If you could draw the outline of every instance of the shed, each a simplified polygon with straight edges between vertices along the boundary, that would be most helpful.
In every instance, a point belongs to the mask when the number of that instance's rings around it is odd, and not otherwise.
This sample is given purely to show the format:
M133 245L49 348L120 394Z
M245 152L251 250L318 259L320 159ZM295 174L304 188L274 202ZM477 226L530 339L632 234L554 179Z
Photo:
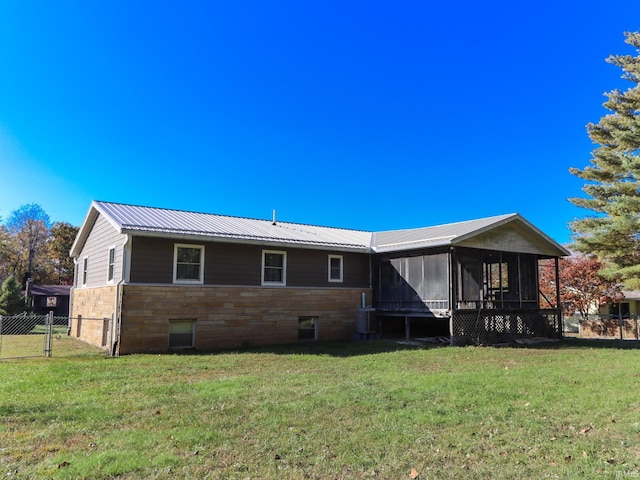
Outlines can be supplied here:
M70 295L71 285L30 285L28 295L31 300L31 307L34 313L39 314L46 314L53 311L55 316L69 316Z

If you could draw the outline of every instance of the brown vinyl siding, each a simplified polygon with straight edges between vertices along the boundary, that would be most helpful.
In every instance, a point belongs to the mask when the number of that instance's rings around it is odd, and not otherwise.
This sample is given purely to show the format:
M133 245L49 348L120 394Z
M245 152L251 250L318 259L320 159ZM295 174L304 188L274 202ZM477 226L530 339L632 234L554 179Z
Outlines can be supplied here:
M208 243L206 247L205 258L205 284L257 286L261 284L262 248L258 246L239 244Z
M316 250L215 242L190 242L148 237L134 237L132 240L131 283L148 283L171 284L173 280L173 255L175 243L205 245L205 285L216 285L259 286L261 282L262 250L287 251L287 286L294 287L300 286L344 288L369 288L369 254L346 253ZM328 258L330 254L343 255L344 282L339 283L328 281Z
M287 286L317 286L340 287L369 287L369 255L312 250L289 249L287 253ZM341 255L343 259L343 282L328 282L328 259L329 255Z
M173 277L174 243L184 243L160 238L144 237L133 237L131 240L131 260L130 281L134 283L173 283ZM207 253L205 248L205 260L206 262Z

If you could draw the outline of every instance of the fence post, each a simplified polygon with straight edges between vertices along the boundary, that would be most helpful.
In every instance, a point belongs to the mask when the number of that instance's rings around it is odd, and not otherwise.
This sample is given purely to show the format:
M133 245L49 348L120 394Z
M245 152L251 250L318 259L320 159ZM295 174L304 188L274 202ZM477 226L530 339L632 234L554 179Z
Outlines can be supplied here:
M51 357L52 340L53 318L53 311L50 311L47 315L45 322L45 347L44 351L45 357Z
M621 305L619 307L618 318L619 328L620 338L621 344L623 341L623 329L622 310Z

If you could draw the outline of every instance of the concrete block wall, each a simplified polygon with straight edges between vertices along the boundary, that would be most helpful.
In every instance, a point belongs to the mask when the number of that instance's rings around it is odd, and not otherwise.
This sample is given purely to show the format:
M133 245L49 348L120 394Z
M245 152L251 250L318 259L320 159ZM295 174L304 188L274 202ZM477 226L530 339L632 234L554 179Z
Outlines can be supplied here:
M357 331L357 311L361 304L362 292L371 300L371 290L340 288L292 288L236 287L222 286L124 285L120 353L168 351L169 320L195 319L195 348L201 350L294 342L298 340L298 319L304 316L318 317L317 335L319 340L351 339Z
M72 295L72 303L70 313L70 334L88 343L101 347L107 348L109 340L109 327L110 319L114 317L116 296L116 285L102 287L74 289Z

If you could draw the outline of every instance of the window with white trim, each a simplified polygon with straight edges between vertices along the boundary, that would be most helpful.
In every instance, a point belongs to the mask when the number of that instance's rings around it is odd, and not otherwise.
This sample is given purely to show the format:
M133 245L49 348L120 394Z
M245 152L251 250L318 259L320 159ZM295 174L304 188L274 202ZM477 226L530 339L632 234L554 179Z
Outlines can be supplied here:
M82 280L82 286L86 286L87 285L88 273L88 257L84 257L83 260Z
M204 281L204 257L205 247L202 245L180 244L174 244L174 258L173 283L191 283L202 284Z
M110 247L108 253L108 276L107 281L109 282L113 282L114 280L115 266L115 247Z
M328 255L328 282L343 282L343 255Z
M282 286L286 285L286 252L280 251L263 250L262 261L262 285L278 285Z

